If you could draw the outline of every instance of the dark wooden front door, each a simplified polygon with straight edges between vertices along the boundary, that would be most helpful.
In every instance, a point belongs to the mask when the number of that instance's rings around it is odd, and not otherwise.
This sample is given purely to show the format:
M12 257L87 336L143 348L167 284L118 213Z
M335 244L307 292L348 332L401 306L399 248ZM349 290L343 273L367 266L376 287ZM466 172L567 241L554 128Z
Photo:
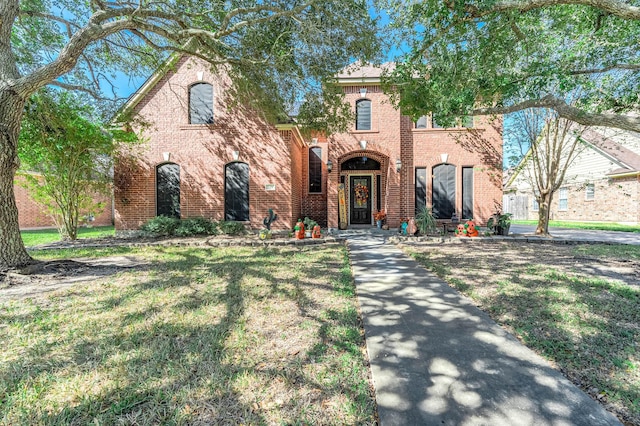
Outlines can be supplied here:
M371 224L371 209L372 203L371 180L371 176L350 176L350 224Z

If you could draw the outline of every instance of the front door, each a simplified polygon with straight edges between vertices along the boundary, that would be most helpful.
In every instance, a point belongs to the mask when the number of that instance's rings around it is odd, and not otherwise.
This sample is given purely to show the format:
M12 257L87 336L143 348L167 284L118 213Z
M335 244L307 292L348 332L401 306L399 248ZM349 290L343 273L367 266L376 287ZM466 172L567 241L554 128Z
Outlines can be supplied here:
M371 176L350 176L350 224L371 224Z

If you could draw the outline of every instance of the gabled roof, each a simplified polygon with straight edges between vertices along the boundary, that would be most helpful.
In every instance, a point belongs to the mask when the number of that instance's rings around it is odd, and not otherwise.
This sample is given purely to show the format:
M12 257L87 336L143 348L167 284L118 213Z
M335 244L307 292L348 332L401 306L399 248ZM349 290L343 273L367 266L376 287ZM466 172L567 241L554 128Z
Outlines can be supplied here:
M348 84L379 83L383 72L393 71L395 68L395 62L387 62L380 65L354 63L349 65L339 72L336 77L339 84Z
M636 172L640 172L640 155L616 141L611 137L607 137L603 134L605 131L597 128L595 129L587 129L582 135L582 139L593 146L597 148L620 163L622 167L612 171L607 175L612 176ZM624 132L624 136L634 138L640 141L640 135L633 132Z
M137 105L155 86L175 65L184 55L183 53L172 53L167 59L134 93L132 93L125 103L121 107L115 115L112 121L116 125L122 124L122 119L132 112L132 111Z
M611 130L606 128L596 127L585 130L579 138L586 142L594 150L617 164L619 168L613 170L606 175L610 177L621 177L631 175L640 175L640 134L628 131L619 131L614 135ZM528 159L532 150L530 148L515 168L514 172L510 174L503 187L507 188L512 185L522 169L524 164ZM630 149L618 141L629 142L638 147L638 151Z

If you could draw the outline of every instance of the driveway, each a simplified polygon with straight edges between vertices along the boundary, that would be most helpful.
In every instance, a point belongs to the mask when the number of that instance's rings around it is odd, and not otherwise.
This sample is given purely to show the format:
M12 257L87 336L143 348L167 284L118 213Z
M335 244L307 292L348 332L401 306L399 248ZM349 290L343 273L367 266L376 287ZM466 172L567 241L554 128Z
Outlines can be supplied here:
M640 233L612 231L588 230L561 228L550 227L549 232L553 238L581 241L595 241L599 242L627 244L640 245ZM536 227L532 225L526 225L512 224L510 228L510 233L514 234L533 235L535 231Z

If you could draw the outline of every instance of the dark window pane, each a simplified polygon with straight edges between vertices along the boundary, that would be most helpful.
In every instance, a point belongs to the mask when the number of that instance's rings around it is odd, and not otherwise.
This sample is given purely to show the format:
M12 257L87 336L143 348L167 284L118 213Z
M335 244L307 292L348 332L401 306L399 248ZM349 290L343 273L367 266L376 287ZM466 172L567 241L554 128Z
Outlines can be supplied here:
M198 83L191 86L189 94L190 124L213 124L213 89L211 85L206 83Z
M309 193L318 193L322 192L322 149L318 147L314 147L309 150Z
M360 100L356 102L356 130L371 130L371 101L367 100Z
M376 175L376 205L377 211L381 211L381 184L381 175Z
M462 170L462 199L463 203L462 216L465 219L471 219L474 217L473 212L474 212L473 199L473 167L464 167Z
M427 185L426 180L426 168L416 168L415 173L415 213L418 214L422 208L426 208L426 189Z
M455 166L448 164L442 164L433 168L433 181L432 186L433 192L432 196L433 214L437 219L450 219L455 211Z
M380 164L379 162L368 157L355 157L344 162L341 166L342 170L380 170Z
M244 221L249 221L249 166L245 163L236 162L228 164L225 168L225 220Z
M432 118L432 128L442 128L442 126L441 125L437 123L437 120L435 115L433 115Z
M427 116L422 116L416 121L415 126L415 128L418 129L426 129L427 127Z
M180 167L176 164L165 164L158 166L156 172L156 212L157 216L163 216L180 218Z

